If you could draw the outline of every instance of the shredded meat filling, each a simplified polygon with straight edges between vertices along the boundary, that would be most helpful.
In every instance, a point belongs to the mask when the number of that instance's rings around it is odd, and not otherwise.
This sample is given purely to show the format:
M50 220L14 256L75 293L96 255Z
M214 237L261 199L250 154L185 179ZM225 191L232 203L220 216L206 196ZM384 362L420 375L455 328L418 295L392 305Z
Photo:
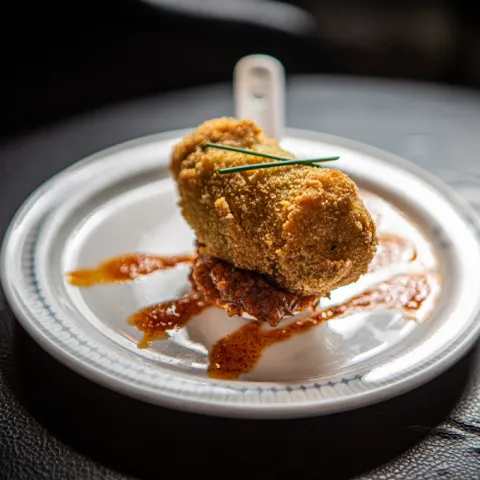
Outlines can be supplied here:
M206 301L226 310L229 316L247 314L274 327L285 317L291 316L296 312L302 311L309 307L314 307L318 302L318 296L301 296L290 293L278 287L266 277L254 272L237 268L227 262L203 254L199 254L193 265L191 276L192 287L204 294Z

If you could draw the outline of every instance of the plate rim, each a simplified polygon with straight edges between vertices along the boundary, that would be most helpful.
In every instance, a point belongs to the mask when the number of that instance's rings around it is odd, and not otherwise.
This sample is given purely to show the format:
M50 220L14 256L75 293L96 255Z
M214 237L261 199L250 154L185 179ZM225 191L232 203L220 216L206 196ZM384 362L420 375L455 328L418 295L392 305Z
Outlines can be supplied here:
M161 388L154 392L149 388L142 388L139 384L134 387L126 381L83 361L62 348L40 330L35 323L29 320L29 315L24 305L20 302L8 277L8 250L12 248L12 233L24 214L28 212L33 203L55 184L60 181L73 170L82 168L100 158L147 143L164 141L182 137L193 129L187 128L144 136L106 148L75 162L46 181L27 197L13 217L3 239L0 255L0 278L5 297L16 318L34 340L46 351L56 359L76 372L100 385L128 396L159 405L180 410L218 416L249 418L296 418L335 413L377 403L418 387L439 375L462 357L473 345L480 335L479 312L472 316L471 322L475 324L454 347L447 350L435 361L387 385L379 385L372 389L344 398L321 399L310 403L242 404L237 405L232 402L211 401L200 398L194 399L162 393ZM477 232L477 242L480 229L480 219L471 205L453 189L430 172L390 152L353 140L334 135L299 129L287 129L286 136L317 141L325 141L342 145L387 161L420 177L442 194L457 208L467 213L468 220L472 223Z

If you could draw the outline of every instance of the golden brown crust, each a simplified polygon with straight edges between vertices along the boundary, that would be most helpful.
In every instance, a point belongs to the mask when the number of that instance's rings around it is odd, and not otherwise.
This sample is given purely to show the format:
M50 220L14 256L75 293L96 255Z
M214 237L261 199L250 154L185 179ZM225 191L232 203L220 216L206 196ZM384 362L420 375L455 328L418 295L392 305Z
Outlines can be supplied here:
M296 293L306 295L317 294L324 295L333 289L357 280L366 271L375 251L376 241L374 224L358 195L356 185L345 173L327 168L321 169L303 166L289 166L220 175L215 172L220 168L270 161L259 157L204 147L204 142L217 142L292 157L289 153L281 149L277 142L265 136L253 121L222 118L206 122L173 149L171 168L178 185L182 213L197 235L200 252L229 262L238 267L270 275L282 287Z

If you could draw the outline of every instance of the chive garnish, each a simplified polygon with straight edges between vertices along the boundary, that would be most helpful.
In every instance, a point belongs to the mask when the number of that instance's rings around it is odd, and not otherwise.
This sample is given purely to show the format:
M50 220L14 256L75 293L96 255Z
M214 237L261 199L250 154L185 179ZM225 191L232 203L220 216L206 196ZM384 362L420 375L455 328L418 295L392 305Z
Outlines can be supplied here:
M269 162L239 166L221 169L217 170L217 173L221 174L225 174L238 172L259 169L276 167L280 166L295 165L319 166L313 162L324 162L333 161L341 158L337 156L338 157L327 157L319 159L308 159L302 160L296 159L292 159L279 162Z
M290 157L285 157L277 155L265 153L247 149L236 147L220 144L206 142L204 146L214 148L225 150L256 156L277 160L284 161L288 161L293 159Z
M206 142L204 147L209 147L251 155L276 160L281 160L278 162L269 162L239 166L221 169L216 172L220 174L225 174L251 170L290 165L303 165L321 168L321 165L317 165L317 163L332 161L339 159L339 156L308 159L294 159L277 155L231 146L220 144Z

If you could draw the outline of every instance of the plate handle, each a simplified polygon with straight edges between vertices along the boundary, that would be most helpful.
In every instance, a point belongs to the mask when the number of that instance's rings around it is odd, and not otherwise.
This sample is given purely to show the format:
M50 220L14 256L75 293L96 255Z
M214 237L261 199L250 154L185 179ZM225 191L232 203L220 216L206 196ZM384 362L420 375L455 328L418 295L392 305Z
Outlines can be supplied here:
M255 54L247 56L238 61L234 70L234 84L235 116L240 119L247 118L253 120L261 126L267 135L280 140L283 134L285 119L285 72L283 66L276 58L266 55Z

